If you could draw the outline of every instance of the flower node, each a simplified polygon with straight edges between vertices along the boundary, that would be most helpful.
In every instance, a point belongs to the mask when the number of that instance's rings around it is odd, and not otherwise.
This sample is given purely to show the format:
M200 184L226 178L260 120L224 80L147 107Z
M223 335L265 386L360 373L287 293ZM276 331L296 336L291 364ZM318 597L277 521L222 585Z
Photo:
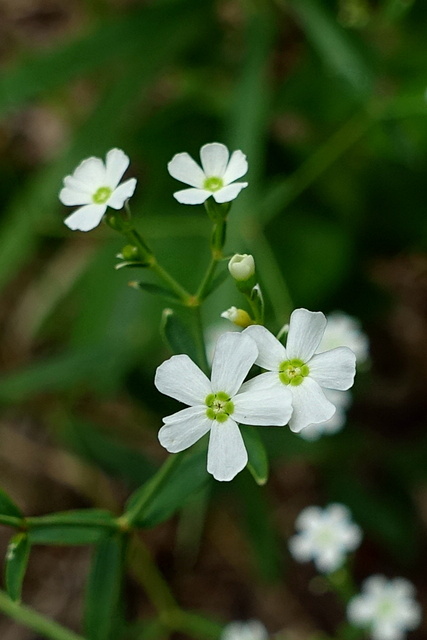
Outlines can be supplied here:
M226 422L228 418L234 411L234 405L227 393L223 392L219 392L214 394L209 394L206 398L205 403L207 406L206 414L209 419L218 421L219 422Z
M204 189L209 190L207 191L215 192L223 188L224 184L222 178L213 176L205 179L204 184Z
M279 370L279 377L282 383L288 385L296 386L300 385L303 381L304 377L308 376L309 372L309 368L302 360L298 359L294 359L285 361L280 365Z
M105 204L108 200L110 197L112 193L112 189L108 187L99 187L92 197L94 203L99 204Z

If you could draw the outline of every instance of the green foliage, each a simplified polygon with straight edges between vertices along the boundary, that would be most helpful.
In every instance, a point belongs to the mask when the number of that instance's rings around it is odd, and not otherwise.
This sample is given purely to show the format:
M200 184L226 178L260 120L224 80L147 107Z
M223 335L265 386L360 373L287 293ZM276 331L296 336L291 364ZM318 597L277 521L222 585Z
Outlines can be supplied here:
M21 600L22 585L24 578L29 558L30 547L29 538L26 533L18 533L10 540L6 554L5 569L5 579L6 589L8 594L12 600Z

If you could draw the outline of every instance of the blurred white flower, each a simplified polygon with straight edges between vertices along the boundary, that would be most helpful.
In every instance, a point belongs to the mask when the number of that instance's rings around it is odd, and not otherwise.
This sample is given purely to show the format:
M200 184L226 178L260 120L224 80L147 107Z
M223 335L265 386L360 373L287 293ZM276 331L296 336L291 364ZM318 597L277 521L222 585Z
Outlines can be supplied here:
M324 393L327 399L335 405L336 409L335 413L328 421L316 424L309 425L299 432L299 436L304 439L309 441L313 441L317 440L324 435L332 435L338 432L344 427L346 420L346 412L351 403L351 395L350 391L340 391L329 389L324 389Z
M421 619L421 609L414 597L416 591L410 582L402 578L397 578L390 580L381 575L376 575L366 579L362 586L362 593L350 600L348 607L348 617L351 623L363 627L368 627L372 640L404 640L407 631L413 630L419 626Z
M164 424L159 433L159 441L169 452L174 453L185 450L209 432L209 440L207 469L217 480L226 481L231 480L247 465L248 457L238 423L260 426L274 426L285 425L292 412L290 395L283 394L275 389L266 388L260 376L252 380L249 390L242 383L257 358L258 350L255 343L251 338L240 333L228 332L218 339L213 358L211 381L187 355L175 355L158 367L155 378L155 384L159 391L190 406L164 419Z
M289 540L289 549L293 557L300 562L313 560L317 569L323 573L330 573L340 568L345 561L347 553L354 550L359 546L362 536L361 528L352 522L350 512L344 505L333 503L322 509L316 506L307 507L301 512L296 521L296 529L300 531Z
M264 625L259 620L250 620L246 621L237 621L230 623L224 628L220 638L220 640L268 640L268 632Z
M81 162L72 175L66 176L64 180L64 188L60 191L59 198L62 203L68 206L82 205L64 220L65 224L72 230L88 231L98 226L108 206L119 211L124 205L125 201L133 195L136 185L136 179L132 178L119 185L119 183L129 164L129 158L122 150L114 148L107 153L105 165L101 158L91 157Z
M296 309L291 316L286 348L264 327L257 325L249 327L242 332L254 339L259 349L259 355L255 363L268 371L260 376L271 388L280 388L292 394L293 413L289 423L290 430L298 433L310 424L326 422L335 414L335 405L325 397L324 389L347 390L353 385L355 371L355 356L349 348L341 347L319 354L315 353L325 331L326 319L322 312L311 312L305 309Z
M357 364L361 364L366 361L369 355L369 341L366 335L361 329L361 325L359 320L342 312L336 311L327 316L327 325L322 339L316 351L318 353L323 352L341 346L345 346L351 349L355 354Z
M173 195L180 203L193 205L200 204L212 196L217 203L224 203L234 200L243 188L247 186L248 182L234 182L247 173L248 165L245 155L240 150L234 151L230 158L228 148L222 143L208 143L201 148L200 153L202 168L186 152L176 154L168 164L169 174L174 178L184 183L189 184L192 188L177 191Z

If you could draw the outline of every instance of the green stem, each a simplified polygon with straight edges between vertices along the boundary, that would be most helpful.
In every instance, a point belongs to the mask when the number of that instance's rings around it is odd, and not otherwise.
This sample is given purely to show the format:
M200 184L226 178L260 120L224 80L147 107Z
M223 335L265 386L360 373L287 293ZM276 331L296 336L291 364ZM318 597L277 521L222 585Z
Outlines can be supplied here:
M196 335L195 336L198 355L198 363L201 369L208 375L210 369L207 357L206 350L201 313L201 309L200 306L196 306L192 309L194 310L195 328Z
M2 515L0 515L0 524L3 525L8 526L19 529L25 528L25 519L12 516Z
M0 591L0 610L7 615L19 623L31 629L37 633L51 640L85 640L82 636L78 635L55 622L45 617L31 609L10 599L5 592Z
M201 302L206 296L207 291L208 291L216 270L218 263L221 258L217 258L213 256L208 267L206 272L196 293L196 299Z

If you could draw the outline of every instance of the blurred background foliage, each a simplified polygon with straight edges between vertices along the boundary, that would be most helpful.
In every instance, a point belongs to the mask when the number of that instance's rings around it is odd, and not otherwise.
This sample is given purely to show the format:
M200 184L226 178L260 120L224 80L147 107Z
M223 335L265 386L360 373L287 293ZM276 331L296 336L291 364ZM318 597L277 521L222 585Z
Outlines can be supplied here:
M371 340L371 367L358 375L353 406L344 432L309 443L283 429L261 430L272 460L272 475L266 487L257 488L246 471L226 487L218 483L192 496L178 516L144 536L182 605L223 620L259 617L271 631L286 630L289 638L304 640L314 628L331 633L344 616L332 594L319 592L313 567L294 565L285 549L296 515L304 506L338 500L348 505L366 536L355 560L356 580L377 572L413 579L422 602L426 603L427 451L426 421L427 397L427 221L425 201L427 130L425 54L427 7L421 0L274 0L0 0L0 242L1 410L0 483L29 516L89 506L119 510L132 489L143 483L166 457L156 439L162 416L173 407L153 387L154 368L171 354L158 333L163 303L126 285L135 273L112 268L122 243L105 225L88 234L70 231L61 223L66 212L57 199L62 180L84 158L119 146L132 158L129 174L139 179L132 207L140 231L186 287L194 289L208 261L210 225L202 207L182 207L171 197L178 184L167 175L166 165L175 152L187 151L196 157L201 144L218 140L249 155L249 186L232 207L226 252L253 252L269 306L269 327L277 331L296 306L327 312L340 309L360 318ZM90 548L36 547L24 588L24 602L78 630L83 587L89 567ZM227 324L218 315L232 304L245 305L230 283L225 283L208 301L203 315L207 329ZM153 611L143 592L130 579L126 586L126 608L132 620L150 617ZM3 640L35 639L35 635L4 618L0 623ZM127 630L128 637L146 638L137 625ZM6 548L9 532L1 528L2 547ZM411 637L424 638L425 628Z

